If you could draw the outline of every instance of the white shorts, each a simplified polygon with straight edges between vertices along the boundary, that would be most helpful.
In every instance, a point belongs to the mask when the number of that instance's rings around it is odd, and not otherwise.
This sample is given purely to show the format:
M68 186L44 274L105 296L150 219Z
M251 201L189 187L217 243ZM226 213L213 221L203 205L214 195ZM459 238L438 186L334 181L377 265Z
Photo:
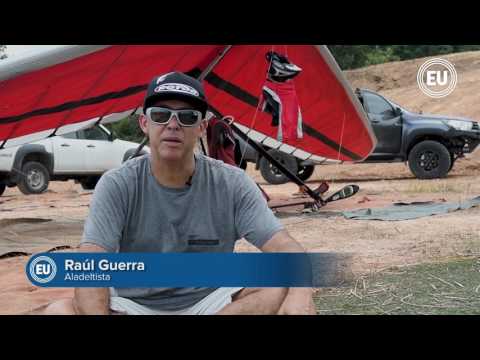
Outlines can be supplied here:
M112 296L110 299L110 308L114 313L128 315L212 315L216 313L232 302L232 296L243 288L220 288L216 290L197 303L190 307L185 309L174 311L165 311L155 310L149 307L137 303L129 299L116 296Z

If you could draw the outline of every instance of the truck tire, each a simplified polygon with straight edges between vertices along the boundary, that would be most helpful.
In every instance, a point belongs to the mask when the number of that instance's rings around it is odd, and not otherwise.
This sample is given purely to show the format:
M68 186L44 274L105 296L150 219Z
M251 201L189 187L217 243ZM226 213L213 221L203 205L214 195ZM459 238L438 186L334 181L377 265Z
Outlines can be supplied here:
M275 185L287 183L289 179L265 158L261 157L259 164L260 172L263 178L269 183ZM272 157L278 161L285 167L293 173L296 174L298 173L298 164L296 158L275 149L268 150L268 152Z
M306 166L299 165L297 175L302 181L306 181L313 175L315 168L315 166L313 165L304 165Z
M411 171L418 179L427 179L442 178L446 176L451 168L451 156L447 148L441 143L436 141L426 140L415 145L411 150L408 157L408 163Z
M2 196L6 188L6 185L4 184L0 184L0 196Z
M86 190L94 190L100 178L100 176L91 176L84 180L80 181L80 183L83 189Z
M47 169L42 163L34 161L27 161L22 167L22 172L20 175L17 185L19 189L22 193L26 195L33 194L38 194L42 193L47 190L49 184L50 178L49 173Z
M453 167L456 160L456 159L451 153L450 155L451 163L448 171L450 172Z

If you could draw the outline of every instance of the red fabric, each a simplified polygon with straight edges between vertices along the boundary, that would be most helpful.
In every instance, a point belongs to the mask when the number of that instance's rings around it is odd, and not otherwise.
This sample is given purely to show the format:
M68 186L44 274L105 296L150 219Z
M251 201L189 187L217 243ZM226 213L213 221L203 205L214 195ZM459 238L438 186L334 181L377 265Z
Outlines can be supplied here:
M260 98L266 78L268 64L265 60L265 54L269 51L276 51L283 54L287 47L289 60L302 68L301 74L294 79L297 95L301 105L304 128L303 139L293 141L291 145L318 156L347 161L353 160L348 156L340 153L334 148L305 131L305 125L320 133L329 139L361 157L367 156L372 149L375 141L374 135L370 132L354 106L336 75L330 68L315 46L307 45L240 45L234 47L216 67L214 72L220 77L226 79L247 92ZM207 96L222 114L234 116L236 122L253 129L272 138L276 138L278 128L271 125L271 115L258 110L258 105L250 105L237 99L218 87L214 86L207 81L206 86Z
M2 123L1 118L28 113L40 109L51 108L68 103L76 102L113 92L119 92L131 87L147 85L154 76L174 70L187 72L203 63L211 62L223 46L207 45L198 46L184 45L113 45L113 46L61 63L7 80L0 83L0 141L58 127L67 124L75 123L116 112L121 112L139 107L143 102L145 91L138 92L129 96L107 100L102 102L48 114L33 116L16 123Z
M145 91L96 103L83 104L73 109L67 109L48 114L32 114L20 121L7 122L8 117L31 113L40 109L49 109L110 93L117 93L136 86L146 86L154 76L174 70L187 72L196 69L203 70L220 52L224 45L115 45L56 65L18 76L0 83L0 141L83 121L117 112L121 112L139 107L142 103ZM347 161L353 159L331 146L332 142L338 144L361 157L367 156L372 149L375 139L370 127L364 121L347 95L345 89L316 47L311 45L235 45L215 67L212 74L228 82L228 86L219 85L214 79L204 81L207 97L212 106L224 115L232 115L238 123L251 128L265 135L275 138L279 129L271 125L271 115L257 110L266 76L268 66L264 55L269 51L284 52L292 62L302 68L302 73L294 80L298 99L301 106L304 128L307 126L331 141L325 141L304 131L302 139L292 139L290 144L315 155ZM226 91L233 87L248 95L248 101L241 100Z
M267 80L264 86L274 92L278 97L280 101L280 107L281 111L280 116L280 121L281 133L279 128L277 139L288 144L294 143L294 141L302 138L302 132L297 129L302 126L301 111L293 80L282 83L275 82Z
M235 151L234 134L229 125L224 121L213 116L209 121L207 129L207 137L209 153L209 156L215 159L220 160L227 164L238 167L235 161ZM257 183L257 185L266 201L271 201L268 195Z
M214 117L209 120L207 130L207 137L209 153L209 156L215 159L220 160L227 164L237 166L235 159L235 145L233 132L227 123L220 119Z

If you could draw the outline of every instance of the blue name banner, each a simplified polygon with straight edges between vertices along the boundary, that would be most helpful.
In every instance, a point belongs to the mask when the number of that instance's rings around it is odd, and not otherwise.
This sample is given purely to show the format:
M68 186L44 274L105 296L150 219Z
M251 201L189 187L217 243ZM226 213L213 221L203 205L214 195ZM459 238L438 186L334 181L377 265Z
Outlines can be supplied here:
M27 277L34 285L44 287L114 287L118 288L161 287L313 287L332 286L339 281L339 269L345 269L345 259L334 254L304 253L43 253L32 256L26 266Z

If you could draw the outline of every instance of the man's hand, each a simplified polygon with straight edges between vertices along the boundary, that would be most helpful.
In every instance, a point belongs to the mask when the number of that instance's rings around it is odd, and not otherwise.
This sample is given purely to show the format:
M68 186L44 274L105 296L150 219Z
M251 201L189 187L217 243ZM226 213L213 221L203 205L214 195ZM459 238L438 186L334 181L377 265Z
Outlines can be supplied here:
M315 307L312 296L312 290L308 288L290 288L288 293L284 301L279 310L278 315L316 315L317 313Z
M316 313L315 307L312 296L313 292L311 288L290 288L279 310L278 314L293 315L315 315ZM265 252L288 252L301 253L306 252L304 248L287 233L288 232L284 230L277 233L260 249Z

